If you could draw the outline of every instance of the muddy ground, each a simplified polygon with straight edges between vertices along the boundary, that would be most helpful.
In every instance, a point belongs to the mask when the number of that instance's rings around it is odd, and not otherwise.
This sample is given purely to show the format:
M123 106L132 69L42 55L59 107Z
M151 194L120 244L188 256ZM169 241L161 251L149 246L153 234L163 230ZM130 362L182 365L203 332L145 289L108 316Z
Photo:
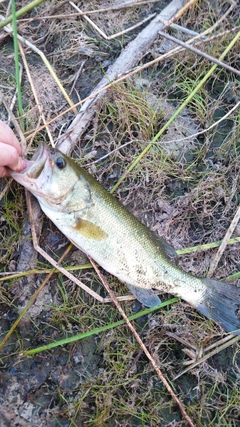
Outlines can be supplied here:
M55 272L1 350L0 369L0 426L77 427L86 426L148 426L181 427L189 425L172 399L128 328L124 325L30 356L22 355L25 351L99 328L122 319L113 304L101 304L59 273ZM239 205L239 113L237 109L224 117L239 101L239 76L219 67L165 133L160 141L139 162L115 194L130 211L178 250L222 240ZM213 64L191 52L184 52L151 66L111 89L96 107L96 114L72 153L109 191L135 159L186 98ZM225 336L221 328L199 314L185 302L179 301L165 308L143 316L134 321L134 325L195 426L240 427L239 360L239 343L232 344L175 379L186 367L211 351L210 346ZM47 1L22 18L28 18L19 22L19 33L44 52L74 103L87 96L121 52L146 24L112 40L106 40L80 16L67 16L75 11L69 2L57 3ZM13 182L0 202L0 314L0 332L3 339L46 276L49 263L32 249L28 212L23 188ZM199 1L177 23L199 33L227 15L210 34L216 38L197 47L218 58L236 34L235 28L239 23L239 8L231 2ZM47 121L56 118L49 127L54 140L66 131L74 116L71 111L56 119L69 106L40 57L29 48L24 47L27 61L38 98ZM168 2L149 2L133 7L113 8L120 5L118 1L90 1L77 4L84 11L104 8L109 10L91 15L91 20L109 35L129 27L154 13L159 13ZM7 104L11 103L15 89L13 39L0 30L1 63L0 67L1 91ZM18 119L27 137L39 126L39 112L24 66L22 82L24 120ZM42 226L39 245L58 261L69 242L47 218L41 216ZM178 265L195 276L206 276L217 249L207 249L179 256ZM240 270L239 243L227 246L214 274L215 279L226 279ZM92 268L73 273L102 296L107 295ZM141 60L143 64L173 48L159 36ZM63 262L63 266L73 266L90 262L83 253L73 248ZM121 305L129 316L145 308L135 301L125 301ZM103 272L117 295L127 295L127 289L114 278ZM239 70L239 41L225 60ZM49 143L48 133L44 129L36 134L30 153L34 151L41 139ZM5 105L0 104L0 119L7 121L8 115ZM185 41L189 36L171 29L173 35ZM25 271L38 268L41 272L24 276ZM0 3L1 14L7 14L6 4ZM4 190L9 180L0 181L0 191ZM208 128L221 118L225 118L216 127ZM233 237L239 237L239 229L237 225ZM237 275L231 283L239 287ZM20 277L9 278L8 274L18 273ZM17 10L26 3L17 1ZM166 300L172 296L165 294L161 300ZM19 116L16 106L13 114ZM182 139L194 134L191 139Z

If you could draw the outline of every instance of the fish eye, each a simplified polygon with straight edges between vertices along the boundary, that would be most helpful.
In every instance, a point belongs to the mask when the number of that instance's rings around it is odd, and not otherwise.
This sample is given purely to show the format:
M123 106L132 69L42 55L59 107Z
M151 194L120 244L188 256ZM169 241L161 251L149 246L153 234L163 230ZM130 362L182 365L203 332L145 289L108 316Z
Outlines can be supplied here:
M55 162L56 166L60 169L64 169L66 165L66 160L62 157L58 157Z

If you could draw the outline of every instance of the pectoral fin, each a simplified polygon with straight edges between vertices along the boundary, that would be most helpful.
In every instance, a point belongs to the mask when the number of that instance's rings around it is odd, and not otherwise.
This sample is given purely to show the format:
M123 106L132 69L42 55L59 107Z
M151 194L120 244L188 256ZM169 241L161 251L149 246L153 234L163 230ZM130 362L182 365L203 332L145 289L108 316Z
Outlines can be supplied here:
M156 295L152 289L148 289L140 288L127 284L126 285L133 295L143 304L148 307L153 307L157 306L161 304L161 302L160 298Z
M108 235L107 233L98 226L91 222L90 221L79 218L77 218L74 227L75 230L83 235L83 236L93 240L101 240L105 239Z

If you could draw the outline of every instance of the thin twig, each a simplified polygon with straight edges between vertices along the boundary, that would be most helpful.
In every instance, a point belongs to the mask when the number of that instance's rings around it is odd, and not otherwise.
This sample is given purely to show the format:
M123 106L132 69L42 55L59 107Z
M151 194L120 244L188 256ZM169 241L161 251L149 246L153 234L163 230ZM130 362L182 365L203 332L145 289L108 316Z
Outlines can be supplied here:
M181 372L176 376L175 375L174 381L181 376L207 360L211 357L223 350L237 343L240 339L240 335L232 337L234 336L231 334L227 337L231 338L226 342L225 342L217 348L211 351L195 362L193 363Z
M42 111L38 97L31 75L26 58L25 53L22 46L21 42L19 40L19 47L22 57L23 61L26 71L31 88L34 96L39 113L40 116L44 124L48 134L51 145L54 147L54 143L53 140L49 127L46 122L45 117Z
M126 8L137 7L141 5L158 2L156 1L158 0L146 0L148 1L144 1L133 3L128 3L117 5L112 5L111 7L107 8L103 8L86 11L82 11L80 12L67 14L49 15L40 16L38 15L30 19L28 18L24 18L17 20L20 22L27 22L27 23L31 22L35 20L48 19L54 19L69 18L88 15L92 15L96 14L109 12L109 11L125 9ZM68 3L68 0L66 0L65 4L66 3Z
M26 5L16 12L16 17L18 18L23 15L27 13L33 9L35 7L41 4L44 0L34 0ZM4 27L8 24L12 22L13 18L13 17L11 14L9 17L5 19L1 22L0 23L0 29Z
M184 350L186 354L191 355L189 354L194 355L194 360L191 360L183 363L192 367L193 363L197 363L201 360L203 356L204 351L205 355L213 349L217 352L215 353L220 352L220 348L223 344L228 343L233 337L234 339L234 334L228 334L224 337L210 345L204 348L203 348L202 344L199 348L199 344L198 342L194 345L192 344L184 338L175 333L166 330L165 334L170 337L184 345L184 346L188 348Z
M181 47L176 47L170 51L140 66L138 66L132 70L127 72L123 75L105 86L97 90L93 94L93 92L85 98L74 104L76 108L77 107L83 104L87 101L95 97L102 92L103 92L115 85L125 80L158 63L164 61L162 60L168 59L175 55L175 53L183 52L186 49ZM207 43L215 39L223 36L224 34L239 31L240 27L238 26L232 29L220 34L211 37L205 40L198 41L196 44ZM47 126L60 118L72 110L71 108L68 108L54 118L48 121ZM206 30L205 32L194 38L188 41L188 44L192 43L200 37L201 37L209 31ZM64 135L60 135L62 139L63 136L67 137L74 129L74 127L67 130ZM45 126L41 126L37 131L41 131L41 130L45 129ZM26 141L32 137L32 133L26 137Z
M179 18L185 9L184 2L183 0L173 0L138 34L136 38L131 41L122 51L114 63L108 69L106 73L93 92L95 92L107 86L109 82L115 81L118 75L121 75L140 61L156 38L159 30L165 26L160 21L159 17L168 17L170 23ZM70 153L82 133L86 128L86 123L89 123L92 119L96 109L95 105L104 94L104 91L101 91L101 95L94 96L91 100L85 102L82 106L78 114L71 124L69 129L70 133L66 138L60 140L58 147L61 150L66 154ZM192 1L187 3L187 6L191 5Z
M15 116L5 99L3 95L0 90L0 101L2 101L8 113L10 119L14 126L17 133L19 137L23 155L26 155L27 151L27 147L26 140L22 131Z
M217 64L214 64L210 69L204 76L202 79L191 92L190 94L165 124L154 137L152 140L132 163L113 187L110 192L114 192L118 188L128 175L151 148L154 142L158 140L163 134L169 126L186 106L187 106L190 101L204 84L210 77L213 73L217 67ZM240 37L240 31L239 31L224 51L220 56L221 61L233 47Z
M13 178L10 178L6 183L6 184L3 190L1 191L0 196L0 202L10 187L13 181Z
M193 41L193 40L197 40L200 38L202 38L208 34L213 32L220 24L222 21L226 19L226 18L236 6L236 4L235 0L230 0L230 1L232 4L231 5L224 15L210 27L202 33L201 33L188 42L189 43ZM161 19L162 22L167 24L167 26L171 26L167 22Z
M41 285L32 297L17 319L12 326L0 344L0 350L1 350L16 328L22 319L28 311L40 293L57 269L55 267L47 276L44 280ZM65 257L69 251L68 247L67 249L61 257L59 261L61 262Z
M77 82L82 73L84 65L85 65L86 60L81 63L79 68L75 76L74 75L74 79L70 92L70 96L71 96Z
M17 95L17 87L14 94L14 95L11 102L10 109L12 111L14 107ZM19 75L20 79L20 83L22 83L22 81L23 67L21 63L19 63L19 68L20 72ZM8 118L10 121L10 116Z
M200 135L202 135L208 132L218 125L235 111L240 105L240 101L223 116L222 117L207 128L194 134L178 139L163 141L156 141L152 143L155 145L160 145L160 146L173 143L181 142L196 138ZM147 141L136 139L127 142L120 146L109 152L105 155L94 161L86 163L85 166L90 166L99 162L100 162L110 156L114 153L133 143L137 143L144 144L152 142L149 140Z
M172 36L167 33L160 30L159 33L161 36L180 45L188 50L189 50L195 53L224 68L231 72L232 72L240 76L240 71L233 67L220 60L217 59L193 46L190 45Z
M68 3L68 0L64 0L64 1L58 3L51 6L50 7L38 12L35 16L21 19L18 19L18 23L20 24L18 27L18 31L21 32L21 30L32 22L32 21L39 20L43 14L43 13L48 14L49 12L49 15L46 17L44 18L46 19L50 18L50 14L53 11L55 11L67 3ZM8 38L8 34L5 34L5 36L3 32L0 36L0 40L4 40L7 36ZM21 23L20 21L27 21ZM17 13L17 17L18 15L18 14L19 10Z
M208 276L209 277L211 277L216 269L221 257L222 256L225 249L231 236L235 229L240 218L240 204L235 215L228 229L220 246L215 257L212 262L209 269Z
M183 33L188 34L194 37L200 35L199 33L189 29L180 25L176 24L174 24L174 23L170 25L170 28L172 28Z
M10 108L9 106L5 99L3 95L0 90L0 100L4 105L8 113L9 119L10 120L12 121L20 139L22 151L25 155L27 151L27 146L25 138L16 118L12 111L13 105L14 105L12 100ZM10 178L3 189L0 194L0 202L10 187L13 180L14 179Z
M197 3L197 0L189 0L172 18L168 21L168 25L171 26L174 22L178 21L181 17L182 16L196 3ZM162 19L160 18L159 18L160 20Z
M99 269L93 260L89 257L90 260L95 270L109 295L131 331L138 342L141 348L148 358L156 372L158 376L165 386L171 396L175 402L178 406L182 414L191 427L195 427L192 421L186 412L185 409L167 381L155 361L138 334L132 324L129 320L114 294L114 293L110 288L107 282L101 273Z
M137 28L143 24L147 22L156 16L156 13L149 15L148 17L144 19L140 22L124 30L114 34L110 36L108 36L85 14L83 16L84 18L103 38L107 40L111 40L117 37L133 30ZM69 1L69 4L79 12L81 13L82 11L71 1Z
M63 86L52 67L44 53L34 45L23 37L18 34L17 37L20 41L29 47L36 53L40 56L47 68L57 84L63 95L67 101L71 108L69 109L71 110L76 114L77 114L77 110L75 106L69 97ZM12 29L10 25L8 25L4 27L5 31L9 33L12 33ZM0 19L4 19L2 15L0 15Z

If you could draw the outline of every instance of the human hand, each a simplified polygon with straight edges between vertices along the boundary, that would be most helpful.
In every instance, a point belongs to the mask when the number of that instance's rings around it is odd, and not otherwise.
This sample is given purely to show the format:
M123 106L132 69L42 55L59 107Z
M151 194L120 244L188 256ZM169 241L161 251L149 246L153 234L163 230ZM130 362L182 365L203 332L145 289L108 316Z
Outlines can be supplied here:
M10 127L7 124L0 120L0 178L2 177L9 176L8 172L6 167L16 171L21 172L26 166L26 161L20 157L22 152L20 144Z

